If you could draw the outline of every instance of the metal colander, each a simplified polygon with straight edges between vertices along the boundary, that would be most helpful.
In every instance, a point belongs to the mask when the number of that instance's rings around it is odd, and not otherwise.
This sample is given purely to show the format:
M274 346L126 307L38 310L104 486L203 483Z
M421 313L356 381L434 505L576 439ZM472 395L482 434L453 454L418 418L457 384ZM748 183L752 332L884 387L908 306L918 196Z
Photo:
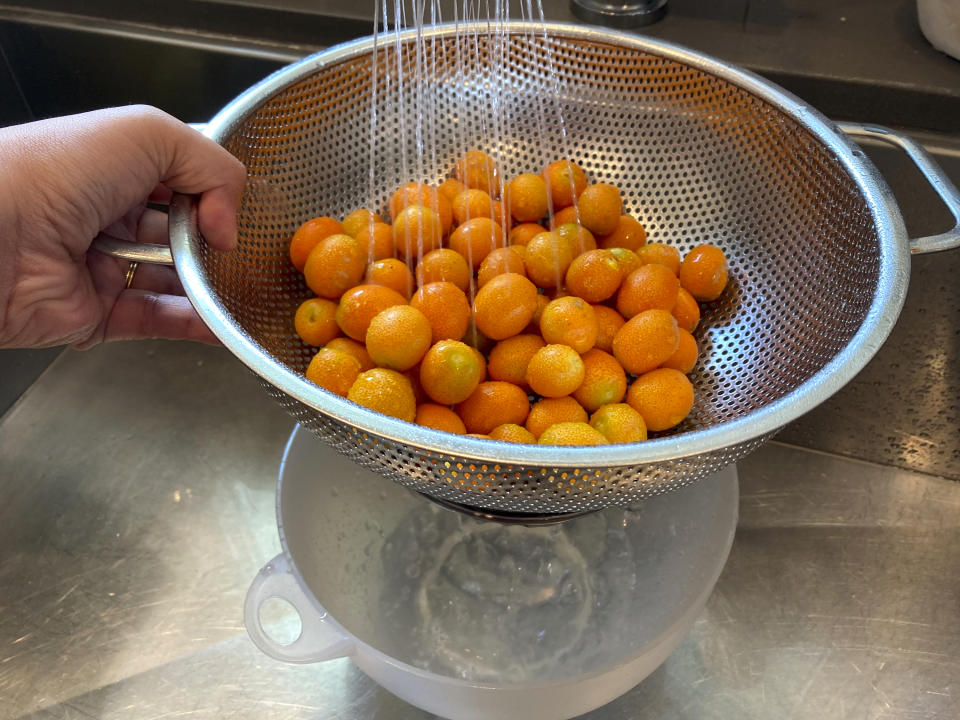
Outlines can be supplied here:
M904 298L909 261L908 241L898 210L870 162L836 127L796 99L756 77L673 45L604 30L510 23L502 37L481 28L438 27L394 39L362 40L319 53L273 75L231 103L206 128L248 167L249 178L239 217L239 249L227 255L208 250L196 231L195 204L180 196L171 211L171 245L181 279L197 310L228 348L261 377L268 391L303 425L362 465L437 499L499 512L566 513L623 505L694 482L741 458L771 437L777 429L833 394L865 364L890 332ZM340 216L370 203L370 146L376 158L372 199L380 210L397 184L412 179L440 182L466 147L485 150L497 158L505 177L542 168L543 160L569 156L584 167L591 179L620 186L627 211L642 221L651 241L667 242L683 252L704 241L718 244L729 256L731 284L720 299L706 306L696 335L703 353L691 377L697 397L693 412L677 430L638 444L582 448L513 445L440 433L368 411L306 382L302 375L314 351L300 342L291 326L295 308L311 294L287 257L288 240L301 222L318 215ZM397 67L427 70L401 92L395 81ZM418 108L428 108L420 123L429 137L413 132ZM377 124L371 135L370 110L376 96Z

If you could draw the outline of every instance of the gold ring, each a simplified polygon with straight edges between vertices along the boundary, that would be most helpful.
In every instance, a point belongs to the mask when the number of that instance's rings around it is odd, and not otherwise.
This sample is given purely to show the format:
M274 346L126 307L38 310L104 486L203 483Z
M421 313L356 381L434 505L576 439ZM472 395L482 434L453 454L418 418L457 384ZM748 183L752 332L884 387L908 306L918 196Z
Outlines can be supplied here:
M136 261L131 261L129 264L125 274L125 288L130 289L137 269L140 263Z

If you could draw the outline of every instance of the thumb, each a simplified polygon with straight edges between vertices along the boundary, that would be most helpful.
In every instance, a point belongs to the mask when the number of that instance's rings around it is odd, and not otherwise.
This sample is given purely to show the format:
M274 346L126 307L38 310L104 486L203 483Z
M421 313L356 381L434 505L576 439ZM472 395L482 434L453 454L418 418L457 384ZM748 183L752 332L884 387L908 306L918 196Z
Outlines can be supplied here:
M160 171L159 183L176 192L200 195L198 217L200 232L211 246L220 250L230 250L235 246L237 233L236 216L246 178L246 171L243 164L222 147L193 128L163 113L150 109L153 113L153 121L159 125L158 131L151 135L157 147L157 167Z

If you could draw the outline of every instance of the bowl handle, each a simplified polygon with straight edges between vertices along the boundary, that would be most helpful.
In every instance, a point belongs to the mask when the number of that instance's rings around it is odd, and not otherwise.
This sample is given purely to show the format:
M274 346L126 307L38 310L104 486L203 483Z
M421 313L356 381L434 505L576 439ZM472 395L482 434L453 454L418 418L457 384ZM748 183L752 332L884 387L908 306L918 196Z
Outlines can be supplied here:
M284 555L280 554L263 567L253 581L247 593L244 604L244 621L248 635L256 646L267 655L283 662L301 664L320 662L349 655L353 651L354 640L331 624L325 611L318 612L316 606L307 598ZM260 620L260 610L263 604L272 597L287 601L298 613L301 624L301 634L290 644L282 645L271 638L264 630Z
M837 122L836 127L854 138L870 139L899 147L914 163L921 173L933 188L954 217L955 224L952 229L940 234L910 239L910 252L916 254L920 254L945 250L960 247L960 192L950 179L924 148L907 136L883 126L844 122Z

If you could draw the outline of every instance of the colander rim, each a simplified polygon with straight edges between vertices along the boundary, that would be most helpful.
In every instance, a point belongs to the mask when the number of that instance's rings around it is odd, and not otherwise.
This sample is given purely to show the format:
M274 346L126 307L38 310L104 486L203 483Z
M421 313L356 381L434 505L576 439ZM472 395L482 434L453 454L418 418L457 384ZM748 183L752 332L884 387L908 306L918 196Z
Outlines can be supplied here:
M844 348L821 369L781 398L732 420L639 443L585 447L525 445L455 435L426 428L369 410L320 388L277 361L235 323L206 280L201 260L203 242L197 230L195 198L175 197L170 209L170 241L174 260L186 294L200 316L229 351L270 385L322 414L381 438L425 451L504 465L565 468L612 467L652 464L712 453L774 432L809 411L837 392L867 364L891 332L904 302L909 274L908 237L896 201L881 175L863 153L833 122L792 94L756 74L681 45L625 32L566 23L510 21L496 26L511 34L547 33L551 37L618 45L657 55L708 73L747 91L793 119L827 147L855 183L870 210L879 239L879 274L875 294L863 323ZM368 36L340 44L306 57L274 72L233 99L207 125L203 133L221 144L245 118L275 94L323 68L373 51L375 38ZM421 30L420 37L450 35L456 25L448 23ZM493 26L487 22L459 24L459 33L486 32ZM416 28L400 32L401 43L417 38Z

